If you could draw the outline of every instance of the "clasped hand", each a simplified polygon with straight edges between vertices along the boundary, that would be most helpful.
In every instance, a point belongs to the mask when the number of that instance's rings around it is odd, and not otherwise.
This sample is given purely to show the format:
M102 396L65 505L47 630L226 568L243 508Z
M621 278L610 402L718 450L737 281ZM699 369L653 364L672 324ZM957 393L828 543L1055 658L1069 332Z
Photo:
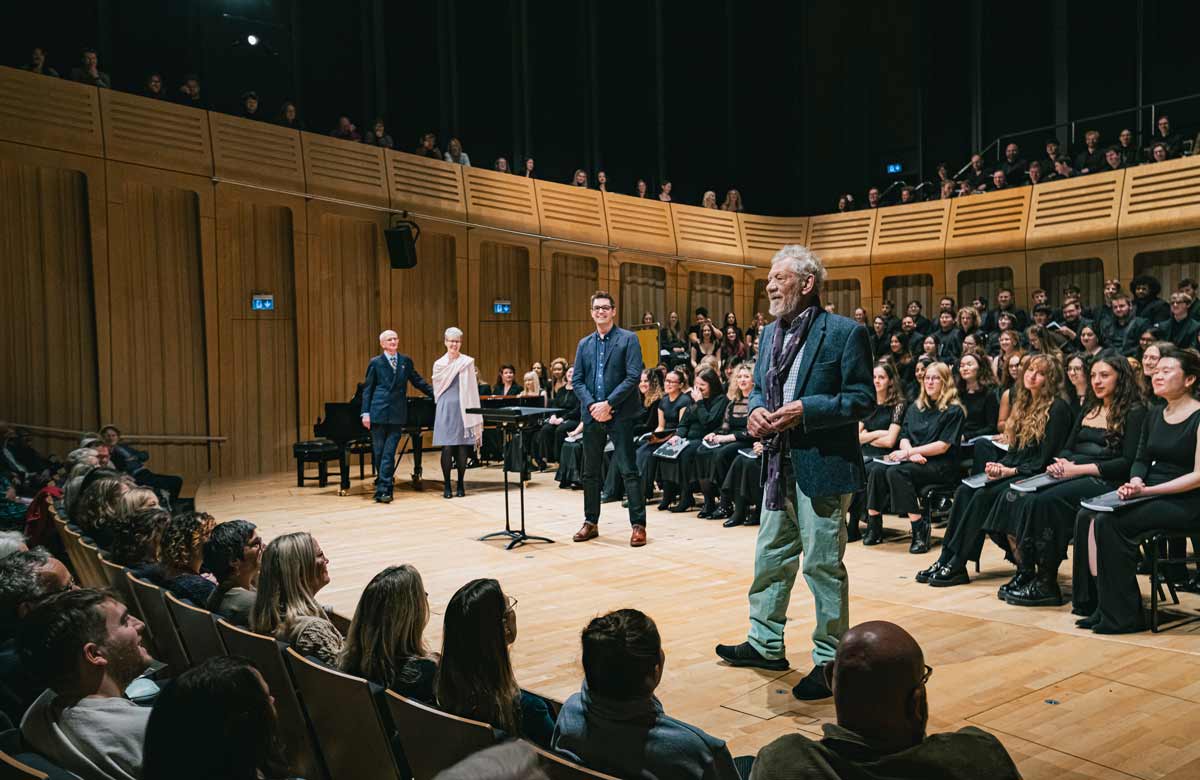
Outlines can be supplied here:
M987 475L989 479L1002 479L1014 475L1016 470L1005 466L998 462L988 462L985 466L984 471Z
M1046 473L1056 479L1061 479L1075 475L1075 464L1063 458L1055 458L1055 460L1047 466Z
M607 401L601 401L589 405L589 412L593 419L598 422L609 422L612 418L612 409L610 405Z
M804 409L802 401L796 400L785 404L773 412L769 412L763 407L758 407L751 414L747 424L750 432L753 436L760 437L780 432L795 426L800 422L803 416Z
M1118 497L1122 500L1126 500L1140 495L1145 491L1146 487L1143 480L1139 477L1134 477L1128 482L1122 485L1117 489Z

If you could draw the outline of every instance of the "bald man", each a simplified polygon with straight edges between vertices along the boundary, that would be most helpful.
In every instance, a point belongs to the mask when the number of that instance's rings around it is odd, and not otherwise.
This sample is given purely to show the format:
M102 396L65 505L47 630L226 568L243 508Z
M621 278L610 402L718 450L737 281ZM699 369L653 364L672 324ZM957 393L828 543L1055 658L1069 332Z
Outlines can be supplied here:
M392 330L385 330L378 338L383 352L370 361L364 382L361 419L363 426L371 432L374 463L377 470L374 500L380 503L390 503L392 499L395 453L402 435L403 427L407 421L407 387L409 383L432 398L434 394L432 386L416 371L410 358L398 353L398 334Z
M834 662L826 667L833 692L837 723L824 725L824 738L817 742L799 733L779 738L761 750L754 763L750 780L871 780L887 778L927 778L939 780L1019 780L1021 774L997 738L971 725L956 732L925 736L928 714L926 683L932 673L916 640L899 626L880 620L857 625L843 635Z

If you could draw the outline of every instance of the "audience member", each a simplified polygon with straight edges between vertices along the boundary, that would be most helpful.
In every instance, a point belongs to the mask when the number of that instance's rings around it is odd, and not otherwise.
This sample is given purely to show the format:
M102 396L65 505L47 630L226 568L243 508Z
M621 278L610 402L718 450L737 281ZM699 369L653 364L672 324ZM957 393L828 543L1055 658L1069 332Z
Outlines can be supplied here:
M1164 162L1169 159L1169 149L1165 143L1158 142L1152 145L1150 155L1150 159L1143 162L1142 164L1150 164Z
M740 212L744 211L742 199L740 193L737 189L728 189L720 210L736 212Z
M251 630L291 643L299 654L315 658L329 666L336 666L338 655L343 645L343 637L316 600L316 595L330 580L328 569L329 561L315 539L307 532L295 532L277 537L270 542L262 555L257 597L251 617Z
M282 104L276 124L293 130L302 131L306 129L305 123L299 118L297 105L292 101L286 101Z
M638 179L635 185L635 197L643 199L647 198L648 194L648 189L646 181L643 179Z
M660 186L660 192L658 196L658 199L663 202L671 202L672 198L671 197L672 183L669 181L664 181Z
M1192 303L1192 297L1187 292L1175 292L1170 295L1170 318L1156 324L1164 332L1166 340L1171 342L1180 349L1197 348L1197 335L1200 331L1200 323L1190 317L1190 311Z
M1158 117L1156 121L1156 130L1153 136L1154 143L1161 143L1165 148L1167 159L1173 159L1182 155L1182 146L1183 140L1181 135L1171 132L1169 117L1165 114Z
M259 99L256 91L251 90L243 93L240 98L241 103L238 115L242 118L255 121L261 121L263 118L259 111Z
M654 692L662 680L665 660L657 627L652 619L636 609L623 609L592 619L582 633L582 660L585 676L581 689L564 703L553 732L553 749L566 757L589 768L620 777L691 778L709 780L739 780L740 776L726 744L698 728L669 717Z
M163 83L163 79L160 73L155 72L148 75L144 83L143 89L141 93L143 97L158 100L166 100L167 97L164 91Z
M603 169L597 172L596 178L597 184L597 189L602 192L608 192L607 185L607 174Z
M14 552L0 560L0 712L15 724L20 722L22 716L43 689L30 675L18 652L16 637L22 621L41 600L60 592L74 589L76 585L66 567L41 547L30 550Z
M148 469L145 464L150 458L150 453L133 448L122 441L121 432L116 426L110 424L101 429L101 435L109 448L114 466L133 477L137 484L151 487L157 491L165 492L169 497L172 507L178 501L183 482L182 477L158 474Z
M952 180L947 180L942 182L941 181L939 199L949 199L956 196L956 183Z
M69 76L70 80L101 88L111 88L111 81L109 75L99 70L98 61L98 55L95 49L85 48L82 52L80 65L72 69Z
M512 173L507 158L499 157L494 161L493 170L503 173Z
M1015 296L1012 289L1007 287L1001 287L996 293L996 309L988 313L984 321L983 329L988 332L994 332L1002 330L999 320L1000 315L1007 313L1013 317L1015 329L1022 330L1028 327L1029 323L1028 317L1025 311L1017 307L1015 303Z
M1120 152L1117 147L1109 147L1105 152L1105 162L1100 171L1107 172L1118 170L1124 167L1121 157Z
M150 711L123 697L123 692L153 661L142 642L144 625L111 595L93 590L70 590L42 600L22 621L18 641L22 661L34 678L48 686L25 713L21 723L22 736L32 749L64 768L88 780L139 780L142 776L143 744Z
M881 201L881 194L879 188L875 187L870 187L867 193L867 208L878 208L883 205Z
M991 192L1005 189L1009 187L1005 171L997 169L992 174L990 183L986 184L979 189Z
M1056 162L1060 156L1059 151L1059 141L1055 138L1049 138L1045 143L1044 148L1045 152L1043 157L1039 159L1047 174L1052 174L1055 170L1055 166Z
M915 198L914 193L914 188L907 186L903 186L900 191L900 204L908 204L914 202Z
M436 144L436 135L430 132L423 135L418 146L414 152L416 155L438 160L442 160L443 156L441 151ZM532 159L526 161L527 172L526 175L532 175Z
M970 164L963 181L965 181L969 190L978 190L987 185L990 178L988 173L985 168L982 156L978 154L973 154L970 159Z
M1026 172L1026 180L1029 185L1033 186L1045 182L1042 163L1038 160L1034 160L1030 162Z
M588 188L588 180L587 173L581 169L576 169L573 175L571 183L574 186L584 188Z
M257 597L256 589L263 551L263 542L252 522L238 519L216 525L204 544L203 555L203 567L217 579L217 586L203 606L239 627L248 628Z
M1143 274L1133 278L1130 285L1134 295L1135 315L1153 325L1165 321L1171 316L1170 305L1159 297L1161 290L1161 283L1153 276Z
M702 199L701 207L707 209L717 210L718 206L715 192L711 190L704 192Z
M1004 173L1008 183L1015 186L1024 182L1029 164L1020 156L1018 144L1014 143L1008 143L1005 149L1005 158L997 168Z
M1090 130L1085 133L1085 149L1076 155L1074 167L1083 175L1100 171L1104 163L1104 153L1099 147L1100 132L1094 130Z
M780 737L762 749L755 760L752 777L756 780L791 780L796 777L817 780L869 780L889 778L938 778L942 780L1019 780L1020 774L1002 744L993 736L971 725L954 732L926 735L929 709L927 684L932 673L916 640L899 626L888 622L874 621L853 626L841 639L834 662L825 667L832 690L837 723L823 725L824 737L818 742L799 732Z
M476 579L461 587L452 597L445 611L442 652L436 682L438 706L452 714L486 722L510 737L524 736L543 747L549 747L555 724L543 699L519 689L511 666L509 647L517 638L516 600L506 596L495 579Z
M527 178L535 178L535 163L533 157L527 157L524 162L523 171L523 176Z
M46 62L46 50L41 47L34 47L31 52L29 64L19 66L22 69L37 74L55 77L59 77L59 73L54 68L49 66Z
M1055 162L1054 168L1054 172L1047 177L1047 181L1054 180L1069 179L1078 175L1068 158L1064 156L1060 156Z
M85 535L90 537L100 548L108 548L111 543L111 523L118 515L123 497L132 487L132 480L126 475L103 469L96 469L89 474L84 483L82 492L73 511L69 513L69 517Z
M0 531L0 561L17 552L24 552L28 550L25 537L23 533L19 531Z
M180 90L180 94L177 99L178 103L194 108L205 110L208 108L207 102L201 95L201 86L197 75L193 74L187 74L184 78Z
M457 138L451 138L448 144L447 150L444 156L444 161L468 167L471 166L470 158L463 150L461 141Z
M343 115L338 118L338 125L328 134L332 137L347 141L358 142L363 140L355 125L352 122L349 117Z
M163 567L161 586L181 600L185 600L196 606L203 607L207 605L216 585L210 575L206 577L201 574L204 556L204 548L213 530L215 520L212 516L202 512L184 512L170 518L161 534L159 557Z
M1131 130L1127 128L1121 130L1118 138L1119 142L1116 148L1120 157L1122 167L1129 167L1140 164L1142 160L1142 153L1133 140L1133 134Z
M362 593L338 660L339 668L346 673L362 677L404 696L414 698L427 704L436 704L434 685L438 667L437 659L428 652L423 637L430 615L429 601L421 576L415 568L407 564L387 567L373 578Z
M112 544L109 550L109 557L114 563L126 567L138 578L153 583L162 582L163 569L159 559L162 532L171 518L169 512L161 508L151 508L140 511L121 514L113 521L111 535Z
M249 660L235 656L217 656L184 672L164 687L157 697L146 724L141 780L253 780L282 777L286 774L286 764L277 730L277 717L273 698L265 680Z

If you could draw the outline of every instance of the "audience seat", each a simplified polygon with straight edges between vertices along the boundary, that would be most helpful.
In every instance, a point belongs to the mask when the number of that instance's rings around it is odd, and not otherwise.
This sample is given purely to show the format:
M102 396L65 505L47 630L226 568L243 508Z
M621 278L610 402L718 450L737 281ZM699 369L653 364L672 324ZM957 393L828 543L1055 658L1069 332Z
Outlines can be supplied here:
M188 669L190 665L188 657L165 602L162 591L159 587L134 577L131 572L127 572L126 578L137 601L145 623L149 626L154 642L156 659L168 665L169 669L169 676L174 676Z
M33 768L5 752L0 751L0 780L46 780L50 775Z
M589 778L600 778L604 780L619 780L619 778L590 769L574 763L564 758L539 748L531 744L539 759L539 764L550 780L581 780Z
M1173 605L1180 604L1176 589L1169 579L1168 572L1172 564L1185 565L1200 563L1200 553L1188 557L1185 546L1183 556L1171 558L1168 552L1170 540L1182 540L1185 544L1194 536L1188 531L1153 531L1144 537L1144 546L1149 558L1151 604L1150 611L1151 633L1158 633L1161 629L1159 604L1166 601L1162 591L1163 585L1167 588ZM1171 622L1170 628L1174 628L1200 618L1193 617Z
M108 587L119 595L131 613L140 619L144 619L126 576L128 572L126 568L109 560L106 553L101 551L99 562L107 578Z
M19 730L14 727L0 732L0 780L30 780L34 778L49 780L78 780L77 776L55 764L43 756L28 750Z
M55 514L54 521L60 539L66 552L68 561L80 585L84 587L92 587L91 574L88 570L79 546L80 534L68 527L67 521Z
M100 561L100 551L96 545L80 536L78 544L82 560L87 573L86 577L91 580L90 588L103 589L107 587L109 583L107 576Z
M207 610L184 603L169 592L164 591L163 596L189 659L193 665L198 665L209 658L223 656L228 654L216 629L213 614Z
M398 780L403 777L391 747L391 729L367 680L340 672L305 658L288 646L285 654L332 780L356 780L360 778L394 778Z
M216 621L217 632L229 654L246 658L253 662L267 684L275 701L280 736L289 765L289 774L309 780L323 780L328 777L317 749L315 737L281 653L280 645L274 638L248 631L219 618Z
M496 740L494 731L489 724L449 714L409 698L401 696L390 690L385 690L384 698L413 776L413 780L430 780L440 772L478 751L493 745Z

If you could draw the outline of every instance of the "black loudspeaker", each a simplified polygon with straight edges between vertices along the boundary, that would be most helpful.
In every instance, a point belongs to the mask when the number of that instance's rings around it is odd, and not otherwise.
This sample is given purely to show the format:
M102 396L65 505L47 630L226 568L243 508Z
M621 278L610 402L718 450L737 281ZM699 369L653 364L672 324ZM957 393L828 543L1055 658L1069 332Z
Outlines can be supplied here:
M415 267L417 260L415 246L416 239L419 234L419 228L411 223L400 223L395 226L384 231L392 269L407 269Z

